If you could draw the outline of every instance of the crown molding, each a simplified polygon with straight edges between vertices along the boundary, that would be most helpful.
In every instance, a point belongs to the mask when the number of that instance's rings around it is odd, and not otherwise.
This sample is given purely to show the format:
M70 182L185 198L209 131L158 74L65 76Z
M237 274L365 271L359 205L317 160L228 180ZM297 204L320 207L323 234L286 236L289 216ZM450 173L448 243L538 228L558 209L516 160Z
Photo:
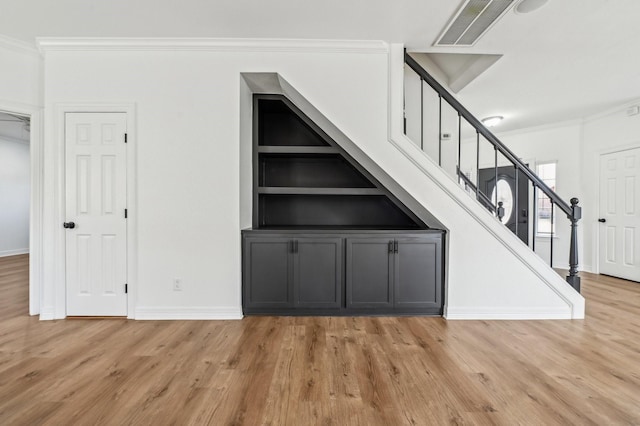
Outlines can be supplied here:
M40 54L38 50L35 45L27 42L2 35L0 35L0 46L9 50L16 51L16 52L30 55L40 57Z
M613 115L622 112L631 107L640 105L640 98L631 100L606 109L598 113L593 114L585 117L584 122L587 123Z
M52 51L196 51L235 52L286 52L343 53L388 53L388 44L382 41L316 40L288 39L229 39L207 38L38 38L36 41L39 51L43 53Z
M580 118L579 119L575 119L560 121L553 122L539 125L510 130L502 132L493 131L498 138L510 137L509 136L548 131L563 128L580 126L584 123L584 119Z

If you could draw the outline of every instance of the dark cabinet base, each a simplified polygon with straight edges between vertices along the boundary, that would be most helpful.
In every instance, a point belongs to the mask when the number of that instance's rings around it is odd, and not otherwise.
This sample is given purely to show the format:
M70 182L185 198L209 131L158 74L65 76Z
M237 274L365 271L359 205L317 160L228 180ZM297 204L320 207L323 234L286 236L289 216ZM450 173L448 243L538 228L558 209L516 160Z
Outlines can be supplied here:
M253 308L243 308L243 314L248 316L252 315L269 316L351 316L355 317L360 316L378 316L382 317L403 316L442 316L443 312L442 308L436 309L419 309L397 308L372 308L364 309L360 308L356 309L342 308L338 309L316 308L281 308L275 309Z
M444 232L435 230L417 231L364 231L254 230L244 230L243 235L243 311L245 315L324 316L441 316L443 312L443 244Z

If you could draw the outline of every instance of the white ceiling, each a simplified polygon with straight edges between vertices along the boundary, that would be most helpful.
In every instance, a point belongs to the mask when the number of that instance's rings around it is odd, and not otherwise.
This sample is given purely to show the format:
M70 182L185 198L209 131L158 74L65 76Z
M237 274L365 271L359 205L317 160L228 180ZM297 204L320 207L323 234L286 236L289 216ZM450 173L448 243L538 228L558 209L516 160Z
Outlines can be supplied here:
M358 39L371 39L405 43L409 50L427 52L500 54L502 58L458 93L458 97L476 116L503 115L506 119L496 132L583 117L640 97L640 0L551 0L539 10L525 15L509 12L471 48L433 48L433 42L464 0L322 0L113 0L105 1L69 0L0 0L0 34L30 42L41 36L118 37L232 37L255 38Z

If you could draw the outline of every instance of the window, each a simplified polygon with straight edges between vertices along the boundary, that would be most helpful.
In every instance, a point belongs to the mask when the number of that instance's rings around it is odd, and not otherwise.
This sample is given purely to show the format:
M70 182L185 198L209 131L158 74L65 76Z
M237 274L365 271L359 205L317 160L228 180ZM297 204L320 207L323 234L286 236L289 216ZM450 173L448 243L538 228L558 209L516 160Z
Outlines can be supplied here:
M537 225L536 227L538 236L550 236L555 233L555 223L551 223L552 207L551 200L540 190L536 190L536 197ZM556 162L552 163L537 164L537 173L544 183L555 192L556 188ZM557 222L557 211L554 210L554 222Z

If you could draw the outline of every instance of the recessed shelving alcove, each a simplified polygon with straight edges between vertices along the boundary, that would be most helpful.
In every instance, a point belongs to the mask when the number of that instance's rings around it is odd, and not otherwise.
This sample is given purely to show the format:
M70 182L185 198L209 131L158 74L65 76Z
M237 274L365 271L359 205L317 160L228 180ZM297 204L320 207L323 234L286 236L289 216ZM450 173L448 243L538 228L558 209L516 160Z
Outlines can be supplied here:
M438 315L442 314L442 243L444 231L431 229L361 165L283 95L254 95L253 112L253 229L243 231L243 307L245 314L325 315L416 314Z

